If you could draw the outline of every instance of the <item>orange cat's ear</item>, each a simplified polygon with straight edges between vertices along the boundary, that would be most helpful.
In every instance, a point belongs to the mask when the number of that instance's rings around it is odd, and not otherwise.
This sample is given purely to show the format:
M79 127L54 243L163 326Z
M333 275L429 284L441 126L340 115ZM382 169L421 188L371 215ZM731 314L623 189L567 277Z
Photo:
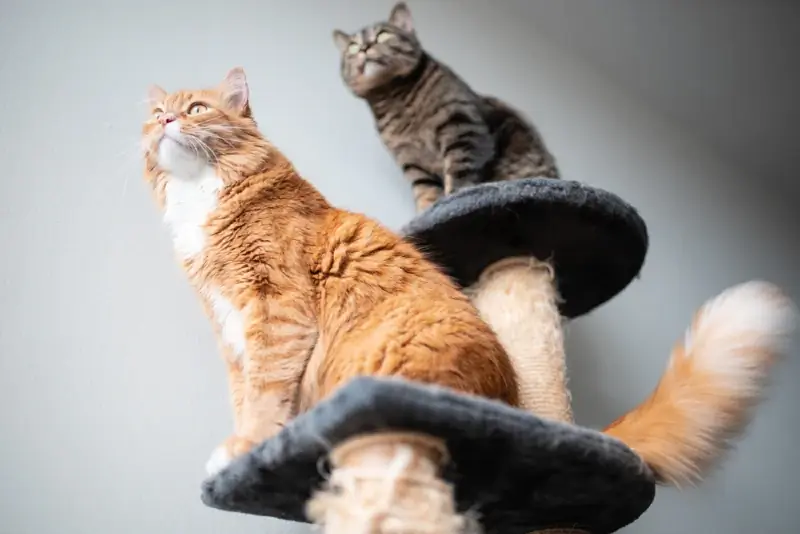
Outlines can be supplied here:
M338 29L333 31L333 38L336 45L339 50L343 52L349 45L351 41L350 36L346 33Z
M401 1L396 3L391 12L389 18L389 23L394 26L403 30L409 33L414 33L414 25L410 10L405 2Z
M148 102L151 107L153 107L163 102L167 95L166 91L157 85L151 85L148 89Z
M221 84L220 89L224 101L226 105L240 113L246 111L249 101L249 90L245 74L243 68L239 67L235 67L228 72Z

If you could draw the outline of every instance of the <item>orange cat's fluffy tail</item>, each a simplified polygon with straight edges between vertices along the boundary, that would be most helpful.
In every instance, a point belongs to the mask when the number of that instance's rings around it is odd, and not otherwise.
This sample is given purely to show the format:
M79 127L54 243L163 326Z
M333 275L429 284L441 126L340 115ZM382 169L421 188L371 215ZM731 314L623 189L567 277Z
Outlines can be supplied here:
M776 287L764 282L749 282L731 288L705 303L697 312L684 340L673 349L668 366L657 387L646 401L608 427L604 432L622 441L639 454L655 473L660 483L678 486L697 483L721 460L736 438L742 435L750 421L767 385L771 364L787 354L796 320L796 309L790 300Z

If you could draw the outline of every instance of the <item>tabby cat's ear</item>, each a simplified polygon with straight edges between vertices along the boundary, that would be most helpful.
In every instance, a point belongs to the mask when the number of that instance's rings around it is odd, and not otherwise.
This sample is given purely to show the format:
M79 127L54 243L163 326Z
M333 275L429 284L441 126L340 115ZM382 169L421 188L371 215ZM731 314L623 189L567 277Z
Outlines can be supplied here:
M239 67L235 67L228 72L221 84L220 88L225 104L239 112L243 112L246 109L249 102L249 89L243 68Z
M157 85L151 85L148 89L148 94L147 98L149 106L155 106L163 102L163 101L167 95L166 91Z
M410 10L404 1L399 1L393 8L389 17L389 23L394 26L399 28L409 33L414 33L414 25Z
M343 52L349 45L351 41L350 36L346 33L338 29L333 31L333 38L336 45L339 50Z

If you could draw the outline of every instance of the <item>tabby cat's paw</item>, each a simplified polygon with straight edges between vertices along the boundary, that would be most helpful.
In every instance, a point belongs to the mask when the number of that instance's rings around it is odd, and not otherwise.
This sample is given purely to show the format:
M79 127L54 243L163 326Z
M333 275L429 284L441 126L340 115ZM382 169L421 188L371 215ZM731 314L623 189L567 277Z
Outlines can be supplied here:
M231 436L213 452L205 466L208 477L216 474L229 465L234 458L249 451L256 444L245 438L237 436Z

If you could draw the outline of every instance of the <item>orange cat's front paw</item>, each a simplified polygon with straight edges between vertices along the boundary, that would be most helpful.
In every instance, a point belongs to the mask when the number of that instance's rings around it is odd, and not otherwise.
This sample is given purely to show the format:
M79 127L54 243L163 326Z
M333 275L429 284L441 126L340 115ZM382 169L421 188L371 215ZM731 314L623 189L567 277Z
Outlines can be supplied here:
M209 476L216 474L230 464L233 459L249 451L256 444L248 439L233 435L224 441L212 454L206 464L206 471Z

